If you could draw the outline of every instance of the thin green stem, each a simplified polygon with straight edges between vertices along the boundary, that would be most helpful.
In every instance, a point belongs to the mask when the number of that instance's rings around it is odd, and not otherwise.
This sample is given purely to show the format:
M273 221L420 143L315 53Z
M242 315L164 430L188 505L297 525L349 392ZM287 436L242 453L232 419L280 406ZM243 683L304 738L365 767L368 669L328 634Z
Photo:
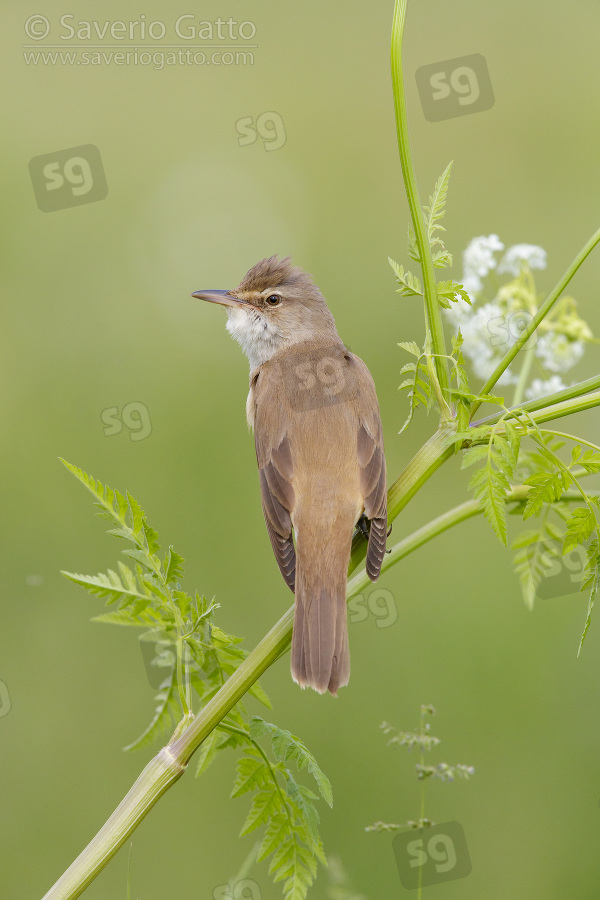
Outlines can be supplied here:
M556 404L529 411L529 404L524 404L520 407L508 410L508 416L506 411L494 414L476 422L472 426L493 425L501 418L518 418L523 413L539 424L594 408L600 405L600 390Z
M593 393L542 409L530 413L531 418L538 424L540 424L600 406L600 390Z
M595 376L591 378L573 385L553 394L533 399L524 403L519 405L518 409L528 412L532 412L569 400L574 399L583 395L594 391L600 389L600 376ZM498 412L471 423L475 427L481 425L488 424L492 424L505 414L502 412ZM518 408L514 403L512 409Z
M279 794L282 805L285 809L288 821L290 833L294 832L294 828L287 803L278 780L276 776L276 772L270 760L260 744L245 731L228 723L220 722L217 727L226 731L240 735L252 745L262 757L270 772L272 780L276 787Z
M534 355L530 347L525 355L522 367L519 375L519 379L515 389L512 404L515 407L520 405L526 388L534 358Z
M480 394L490 393L501 376L521 349L527 342L538 326L548 314L586 258L600 241L600 229L598 229L579 252L557 283L512 347L507 352L481 390ZM481 405L481 401L474 401L471 412L472 416Z
M437 293L437 287L432 256L410 151L402 62L402 45L407 4L407 0L396 0L394 12L391 47L391 65L398 147L406 192L423 274L426 321L431 339L438 381L444 397L450 385L448 363L443 358L446 353L442 318Z
M570 434L562 432L546 429L541 430L542 435L551 434L557 437L564 438L578 444L582 444L600 452L600 447L593 443L582 438L574 436Z

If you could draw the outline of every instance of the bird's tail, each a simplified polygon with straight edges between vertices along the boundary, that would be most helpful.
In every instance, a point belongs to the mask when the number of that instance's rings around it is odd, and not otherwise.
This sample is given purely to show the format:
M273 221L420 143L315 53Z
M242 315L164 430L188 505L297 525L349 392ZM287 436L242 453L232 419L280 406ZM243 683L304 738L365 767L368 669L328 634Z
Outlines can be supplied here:
M347 622L346 595L347 573L351 547L353 523L333 522L324 535L320 528L316 535L313 521L305 528L298 528L296 553L295 612L291 653L291 675L301 687L309 686L322 693L328 690L335 696L338 689L349 682L350 664Z

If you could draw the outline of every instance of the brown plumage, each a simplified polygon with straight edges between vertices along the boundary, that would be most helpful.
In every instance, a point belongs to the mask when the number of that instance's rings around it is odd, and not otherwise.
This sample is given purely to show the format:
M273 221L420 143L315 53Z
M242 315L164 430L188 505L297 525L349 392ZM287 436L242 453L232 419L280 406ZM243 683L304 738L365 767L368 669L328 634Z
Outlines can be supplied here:
M251 371L247 410L248 422L254 429L263 510L269 537L283 578L295 594L295 614L291 658L292 676L300 685L334 693L348 682L350 668L346 612L346 580L354 526L363 511L370 521L366 566L370 579L378 579L385 550L387 523L386 470L379 408L372 378L365 364L342 344L326 302L308 274L291 264L290 258L271 257L254 265L234 291L200 291L194 295L226 306L229 313L228 330L240 343L250 359Z

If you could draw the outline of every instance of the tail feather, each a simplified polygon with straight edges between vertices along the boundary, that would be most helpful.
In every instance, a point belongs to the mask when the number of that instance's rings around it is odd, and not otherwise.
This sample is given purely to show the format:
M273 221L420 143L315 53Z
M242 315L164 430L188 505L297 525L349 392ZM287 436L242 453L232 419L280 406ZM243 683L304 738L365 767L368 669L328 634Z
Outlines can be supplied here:
M309 686L322 693L328 690L335 696L337 689L349 683L350 663L347 623L346 592L347 571L352 534L350 530L347 546L334 548L330 545L318 548L303 548L301 536L298 542L295 593L295 610L291 657L291 670L293 679L303 687Z

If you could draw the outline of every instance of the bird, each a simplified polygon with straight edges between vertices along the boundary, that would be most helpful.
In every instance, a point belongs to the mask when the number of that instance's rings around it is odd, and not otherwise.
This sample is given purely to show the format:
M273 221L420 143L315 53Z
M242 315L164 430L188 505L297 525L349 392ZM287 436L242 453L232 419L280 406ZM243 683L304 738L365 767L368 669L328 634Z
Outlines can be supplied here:
M250 364L249 392L246 407L247 421L254 434L263 513L272 548L284 581L296 596L291 652L291 676L300 686L336 696L339 688L349 683L350 665L346 602L346 586L353 535L357 522L368 535L366 570L372 582L378 579L386 548L387 528L386 468L381 418L374 382L366 364L343 344L325 299L309 274L291 262L291 257L270 256L253 265L235 289L197 290L191 296L226 307L228 332L241 346Z

